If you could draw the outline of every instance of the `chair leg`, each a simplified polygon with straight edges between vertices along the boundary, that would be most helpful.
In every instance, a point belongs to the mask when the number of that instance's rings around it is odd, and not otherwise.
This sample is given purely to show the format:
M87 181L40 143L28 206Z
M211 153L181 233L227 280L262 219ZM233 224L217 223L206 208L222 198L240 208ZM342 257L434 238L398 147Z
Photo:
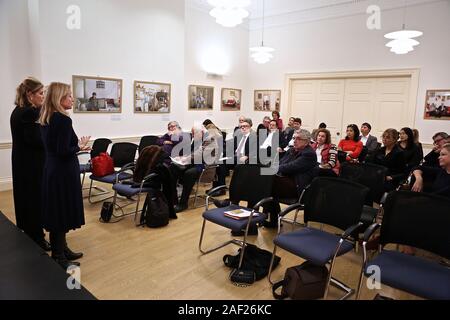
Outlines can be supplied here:
M334 255L331 261L331 263L328 278L324 295L324 300L326 300L328 296L330 283L331 284L339 289L340 289L347 293L342 297L341 296L340 300L344 300L351 296L354 292L354 290L350 288L340 281L332 277L332 273L333 271L336 258L342 244L344 240L341 239L338 245Z
M204 255L208 254L226 246L230 244L234 244L240 246L242 246L243 242L239 240L235 239L230 240L218 246L208 250L204 250L202 247L202 245L204 234L206 221L204 218L203 221L201 233L199 241L199 251Z
M275 245L273 250L270 264L269 268L268 279L269 282L272 286L274 283L274 281L273 283L271 279L271 275L273 268L272 269L273 265L273 264L277 249L277 246Z

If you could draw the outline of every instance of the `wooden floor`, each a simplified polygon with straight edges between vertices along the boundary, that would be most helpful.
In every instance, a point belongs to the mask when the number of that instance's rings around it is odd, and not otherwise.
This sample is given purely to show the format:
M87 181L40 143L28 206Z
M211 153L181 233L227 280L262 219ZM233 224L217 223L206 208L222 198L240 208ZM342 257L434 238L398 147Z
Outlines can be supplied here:
M81 280L83 285L99 299L173 299L202 300L206 299L219 300L231 299L240 300L260 300L273 299L270 285L266 278L246 287L236 287L228 278L230 270L224 266L222 259L223 255L236 253L237 247L231 245L207 255L201 255L198 249L198 244L202 221L201 214L204 208L192 209L178 214L178 219L170 221L168 226L157 229L136 227L132 217L128 217L117 223L99 223L100 203L91 206L85 198L85 211L86 225L79 229L68 234L68 245L75 251L81 251L85 254L81 261ZM333 276L356 288L360 271L361 255L353 252L337 259ZM207 223L205 237L205 245L213 245L231 238L229 230ZM278 280L282 278L287 267L300 264L302 260L282 250L277 250L282 259L279 267L274 271L272 279ZM419 299L399 291L383 286L381 291L365 289L362 293L362 299L372 299L378 293L397 299ZM271 251L273 247L274 230L260 228L259 236L250 237L250 242ZM0 210L11 220L15 222L12 191L0 192ZM328 299L336 299L340 292L332 287ZM289 231L292 226L285 226Z

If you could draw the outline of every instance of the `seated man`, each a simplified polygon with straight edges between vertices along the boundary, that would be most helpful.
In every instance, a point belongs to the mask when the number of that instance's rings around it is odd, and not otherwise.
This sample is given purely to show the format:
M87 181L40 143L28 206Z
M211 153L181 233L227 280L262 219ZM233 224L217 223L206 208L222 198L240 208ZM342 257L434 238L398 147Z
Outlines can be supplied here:
M302 121L300 118L294 118L293 123L293 130L288 131L283 133L280 146L278 150L280 157L281 158L285 155L288 150L293 147L294 143L294 133L298 132L301 129Z
M298 199L304 188L311 182L314 177L314 168L318 165L316 153L310 145L311 135L307 130L301 130L294 135L294 145L280 161L278 172L274 177L272 195L275 199L290 198L294 198ZM272 203L265 208L270 214L270 221L265 223L265 227L277 227L278 219L278 214L281 210L279 203Z
M443 132L438 132L432 137L433 141L433 150L428 153L424 158L423 166L439 168L439 161L438 159L442 148L445 143L450 142L449 136L447 133Z
M176 158L175 159L179 163L172 163L170 167L173 177L181 182L183 186L182 194L179 201L178 205L175 206L175 212L180 212L187 209L189 197L196 182L205 166L217 163L219 152L218 153L219 147L218 142L222 137L218 130L212 129L208 130L208 131L201 126L194 126L192 129L192 138L191 149L192 151L190 155Z

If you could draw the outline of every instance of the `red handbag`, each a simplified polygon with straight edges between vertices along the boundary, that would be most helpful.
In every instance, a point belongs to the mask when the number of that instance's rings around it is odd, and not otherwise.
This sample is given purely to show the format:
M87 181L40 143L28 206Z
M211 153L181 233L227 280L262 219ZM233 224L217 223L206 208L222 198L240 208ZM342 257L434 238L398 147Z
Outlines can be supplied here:
M106 153L100 153L99 156L95 157L91 160L92 166L92 174L97 177L101 177L115 173L113 159Z

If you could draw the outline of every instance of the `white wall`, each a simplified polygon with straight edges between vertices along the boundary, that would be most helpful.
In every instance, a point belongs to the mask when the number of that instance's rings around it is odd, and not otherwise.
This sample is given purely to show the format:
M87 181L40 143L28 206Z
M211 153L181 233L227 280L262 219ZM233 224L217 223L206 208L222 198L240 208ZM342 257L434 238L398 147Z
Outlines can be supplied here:
M366 27L367 15L362 14L339 18L270 28L265 30L265 44L275 48L274 59L262 67L253 63L249 64L250 83L253 89L284 88L284 78L286 73L305 73L383 69L420 68L420 80L418 96L415 102L417 107L415 127L419 129L422 142L431 143L431 136L438 131L450 131L450 121L423 120L423 109L425 102L425 93L427 89L450 89L450 43L447 36L450 31L450 1L441 1L408 8L407 28L423 30L424 35L418 39L421 43L414 51L406 55L397 55L390 53L383 35L388 32L401 29L402 10L382 10L382 30L369 31ZM258 44L261 35L260 30L250 31L250 45ZM283 100L282 104L282 119L287 119L287 101Z
M123 79L123 102L121 114L71 114L77 135L90 135L94 138L99 137L121 138L164 133L168 121L177 119L185 130L189 130L194 122L210 118L222 128L234 128L238 116L236 112L220 113L220 89L224 87L239 88L243 90L242 112L251 109L247 92L248 78L247 52L248 48L248 31L243 28L227 29L217 25L208 13L192 8L185 8L185 0L97 0L0 0L0 32L2 40L0 44L0 74L2 82L0 100L0 143L10 142L9 116L13 105L15 88L25 76L34 75L47 84L52 81L71 83L73 75L100 76ZM133 80L164 82L171 83L172 101L170 115L133 114ZM214 111L210 112L187 111L188 84L205 84L215 86ZM216 48L228 62L227 74L221 79L207 78L204 62L210 58L217 58L215 52L205 56L210 48ZM0 150L0 190L9 187L11 174L10 163L10 148ZM66 26L68 5L78 5L81 10L81 30L69 30Z
M211 119L220 129L235 128L240 114L247 115L252 109L249 93L248 78L248 30L242 27L230 28L225 28L217 24L209 14L187 6L186 11L185 55L186 95L187 100L187 86L192 84L214 86L214 107L212 112L202 111L190 111L182 125L189 125L194 121L202 121L207 118ZM220 112L221 88L229 88L242 89L241 112L230 111ZM226 73L221 77L211 77L206 74L217 69ZM183 106L186 111L188 106Z

